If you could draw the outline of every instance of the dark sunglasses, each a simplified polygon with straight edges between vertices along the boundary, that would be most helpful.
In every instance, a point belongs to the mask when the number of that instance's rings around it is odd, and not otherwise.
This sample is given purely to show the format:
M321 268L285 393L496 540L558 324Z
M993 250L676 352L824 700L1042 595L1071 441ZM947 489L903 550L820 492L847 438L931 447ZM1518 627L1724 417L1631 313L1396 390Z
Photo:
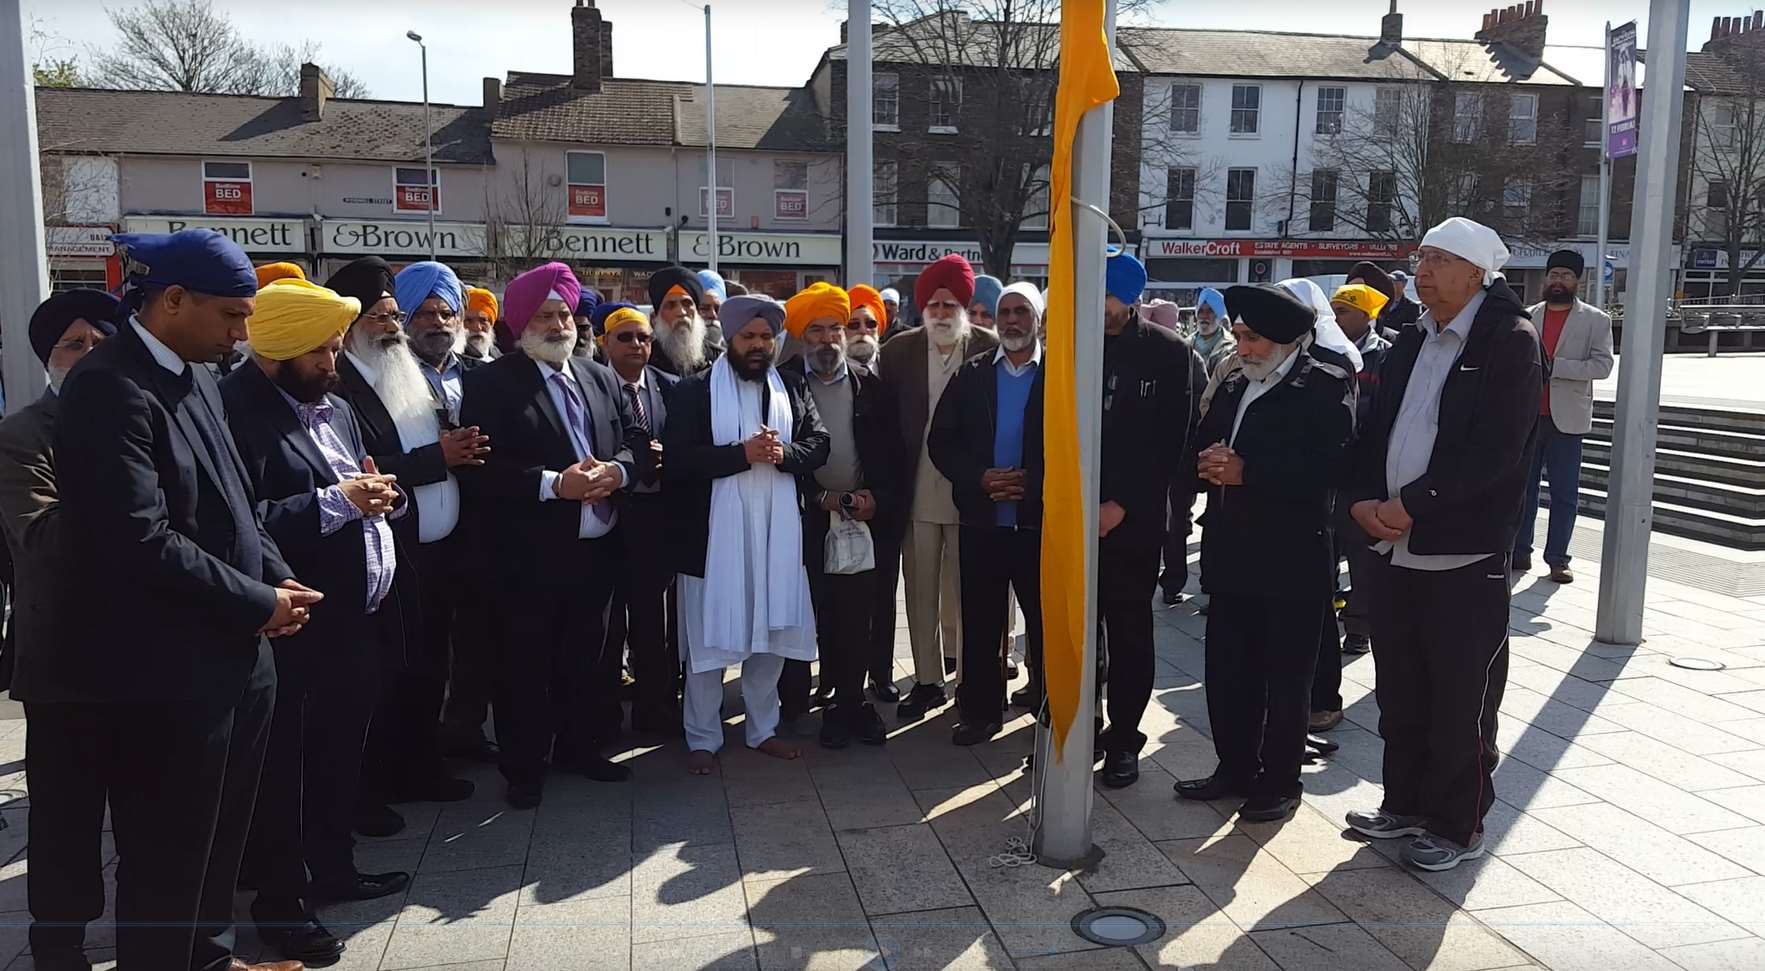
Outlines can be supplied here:
M652 344L654 334L645 332L621 331L614 335L615 340L621 343L627 343Z

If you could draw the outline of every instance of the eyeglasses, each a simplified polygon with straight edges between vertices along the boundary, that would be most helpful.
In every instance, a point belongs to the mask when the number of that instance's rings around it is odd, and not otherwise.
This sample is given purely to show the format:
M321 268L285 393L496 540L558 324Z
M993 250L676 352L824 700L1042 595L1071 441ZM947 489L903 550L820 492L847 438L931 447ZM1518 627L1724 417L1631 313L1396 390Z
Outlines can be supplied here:
M1437 268L1460 263L1469 263L1469 261L1441 250L1431 250L1425 253L1418 251L1411 254L1410 261L1413 267L1420 268L1425 266Z
M53 345L53 350L74 352L83 354L97 347L103 338L77 338L59 342Z
M450 310L440 311L427 310L418 312L410 318L413 322L431 323L436 322L448 322L457 319L457 314Z
M652 344L654 338L651 332L626 331L615 332L614 339L619 342L628 344L635 343L646 345Z
M403 312L393 311L362 315L362 319L368 320L381 325L403 325L408 318Z

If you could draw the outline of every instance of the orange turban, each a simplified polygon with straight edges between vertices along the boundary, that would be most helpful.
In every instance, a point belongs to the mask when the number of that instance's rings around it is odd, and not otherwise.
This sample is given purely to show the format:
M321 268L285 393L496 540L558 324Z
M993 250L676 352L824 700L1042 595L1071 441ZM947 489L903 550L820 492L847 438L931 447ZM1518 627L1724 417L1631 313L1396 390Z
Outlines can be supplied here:
M490 290L476 287L472 287L467 290L466 303L468 310L487 312L492 322L497 319L499 310L496 295Z
M854 312L861 307L868 307L877 323L879 337L885 331L888 323L888 314L879 291L868 285L861 284L850 288L849 295L851 308Z
M289 279L306 280L304 270L299 265L289 262L274 262L257 266L255 271L259 290L263 289L273 282L283 279Z
M814 284L786 301L785 306L786 315L785 330L793 336L800 338L810 322L821 319L837 319L842 326L848 322L851 314L851 302L848 294L845 290L824 282Z

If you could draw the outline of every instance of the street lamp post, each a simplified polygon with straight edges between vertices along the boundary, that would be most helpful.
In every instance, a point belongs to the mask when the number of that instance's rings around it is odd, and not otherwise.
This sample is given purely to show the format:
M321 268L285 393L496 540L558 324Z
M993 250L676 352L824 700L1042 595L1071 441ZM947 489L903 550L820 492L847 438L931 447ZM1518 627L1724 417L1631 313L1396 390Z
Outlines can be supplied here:
M425 175L430 256L431 260L435 260L437 255L436 233L435 229L436 183L433 165L433 129L428 89L427 52L422 36L414 31L407 31L406 38L418 44L421 54L425 136Z

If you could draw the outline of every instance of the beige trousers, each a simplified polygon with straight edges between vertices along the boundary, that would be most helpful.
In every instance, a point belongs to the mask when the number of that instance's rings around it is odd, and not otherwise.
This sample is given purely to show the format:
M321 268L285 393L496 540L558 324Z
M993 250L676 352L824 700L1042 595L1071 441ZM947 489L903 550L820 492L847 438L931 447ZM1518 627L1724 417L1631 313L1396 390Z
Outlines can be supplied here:
M909 632L914 661L916 683L942 685L945 681L944 658L952 658L961 664L961 633L958 525L913 521L910 525L903 542L903 564Z

